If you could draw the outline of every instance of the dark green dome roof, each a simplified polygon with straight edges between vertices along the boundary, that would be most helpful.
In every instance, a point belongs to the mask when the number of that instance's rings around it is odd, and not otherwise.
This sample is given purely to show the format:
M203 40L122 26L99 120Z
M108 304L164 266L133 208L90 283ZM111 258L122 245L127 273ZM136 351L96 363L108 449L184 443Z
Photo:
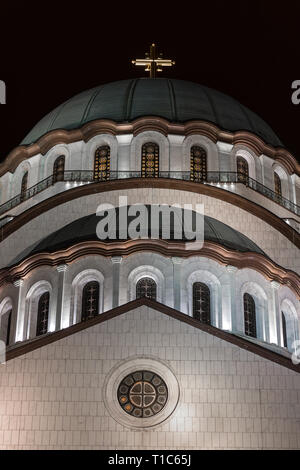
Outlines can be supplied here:
M222 93L196 83L174 79L159 78L155 79L145 78L118 81L105 84L83 92L73 97L53 110L37 123L20 145L28 145L36 141L43 135L52 130L59 129L64 129L68 130L78 128L90 121L101 119L107 119L117 122L129 122L139 117L146 116L157 116L165 118L171 122L181 123L192 120L199 120L206 121L216 124L219 128L230 131L246 130L255 134L263 139L267 143L277 147L282 145L279 139L267 123L254 113L234 99Z
M16 264L32 255L43 252L49 253L64 249L81 242L85 241L98 240L96 229L97 225L103 216L100 217L95 214L85 216L70 223L40 240L33 245L26 249L13 260L10 264L11 266ZM266 256L264 252L253 242L249 238L238 231L223 223L209 216L204 216L204 240L217 243L229 249L241 252L252 252L261 254ZM168 241L181 241L174 237L174 219L170 219L170 231L171 235ZM148 227L151 228L151 206L146 205L148 213ZM159 225L160 238L162 238L162 221L160 218ZM117 222L117 228L119 225L119 208L116 208ZM136 216L128 216L128 225ZM195 222L195 212L193 211L193 219ZM182 242L189 241L183 237ZM106 240L107 243L116 240ZM117 239L119 238L117 231Z

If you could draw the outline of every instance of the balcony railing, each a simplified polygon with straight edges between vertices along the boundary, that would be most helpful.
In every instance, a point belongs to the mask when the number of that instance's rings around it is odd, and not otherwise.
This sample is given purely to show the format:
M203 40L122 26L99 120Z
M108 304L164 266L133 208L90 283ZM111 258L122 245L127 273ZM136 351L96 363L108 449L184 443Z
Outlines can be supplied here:
M257 181L240 173L232 172L208 172L205 180L192 180L190 171L159 171L159 178L175 179L189 181L194 181L200 184L211 184L215 185L224 184L242 184L285 208L299 216L300 216L300 207L289 200L278 194ZM84 184L97 183L101 180L94 180L94 174L92 170L71 170L65 172L58 177L53 175L50 176L0 206L0 215L4 214L25 201L40 193L51 186L59 182ZM109 180L113 180L133 178L142 178L142 173L138 171L111 171L109 175Z

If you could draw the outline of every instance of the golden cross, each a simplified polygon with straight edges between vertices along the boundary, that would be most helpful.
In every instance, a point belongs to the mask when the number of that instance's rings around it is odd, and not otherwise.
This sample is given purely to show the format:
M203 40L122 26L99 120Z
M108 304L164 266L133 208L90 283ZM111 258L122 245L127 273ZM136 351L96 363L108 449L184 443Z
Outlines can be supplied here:
M145 54L145 59L140 59L132 60L132 64L139 66L146 66L145 71L150 72L150 78L156 78L156 72L161 72L163 67L167 66L171 66L176 63L170 59L163 59L160 53L157 57L156 46L154 43L150 46L150 52Z

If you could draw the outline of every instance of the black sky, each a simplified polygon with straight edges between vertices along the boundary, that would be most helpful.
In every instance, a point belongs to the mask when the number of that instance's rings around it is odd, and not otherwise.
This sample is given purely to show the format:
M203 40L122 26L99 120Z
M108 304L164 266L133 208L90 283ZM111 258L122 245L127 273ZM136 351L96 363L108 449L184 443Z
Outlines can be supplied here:
M79 92L106 82L134 77L145 76L144 72L135 68L131 63L131 59L144 57L144 53L152 42L156 42L165 56L176 60L176 67L163 73L164 76L194 81L229 94L254 111L269 123L288 149L299 159L300 155L299 127L300 107L291 103L291 83L300 78L300 50L299 46L300 4L297 0L277 3L273 1L223 1L171 2L161 1L121 2L66 2L2 2L0 10L1 19L0 40L1 47L0 78L7 83L7 104L0 106L0 160L11 150L16 147L38 120L62 102Z

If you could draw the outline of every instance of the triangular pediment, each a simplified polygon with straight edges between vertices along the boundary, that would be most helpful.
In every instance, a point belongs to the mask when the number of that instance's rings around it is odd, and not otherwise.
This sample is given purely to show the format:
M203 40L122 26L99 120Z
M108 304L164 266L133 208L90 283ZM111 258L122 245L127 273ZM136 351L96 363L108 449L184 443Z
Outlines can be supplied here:
M103 313L94 318L78 323L67 328L38 337L24 342L16 343L7 350L6 359L8 361L55 342L73 335L100 324L111 320L124 314L138 310L143 306L150 307L150 309L168 316L177 321L187 324L196 329L239 347L251 353L253 353L268 360L300 373L300 365L293 364L290 357L282 355L263 346L238 335L219 329L213 326L202 323L186 314L160 303L146 298L142 298L127 303Z

